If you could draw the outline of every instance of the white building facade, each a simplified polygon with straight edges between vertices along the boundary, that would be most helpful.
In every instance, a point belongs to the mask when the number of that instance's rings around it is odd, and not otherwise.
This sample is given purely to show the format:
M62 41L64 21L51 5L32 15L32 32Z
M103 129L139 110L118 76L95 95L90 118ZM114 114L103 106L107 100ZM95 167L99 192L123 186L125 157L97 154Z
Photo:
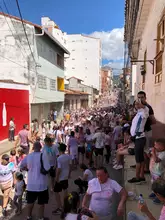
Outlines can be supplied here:
M102 59L101 54L101 44L100 39L95 38L87 36L80 34L74 34L70 35L67 35L67 45L66 45L71 54L70 53L70 57L65 59L66 75L67 78L74 76L83 80L86 85L91 86L97 89L99 89L100 85L100 79L101 59Z
M31 114L32 119L36 118L40 120L47 119L50 110L57 110L61 118L63 114L64 96L64 53L69 54L69 51L65 48L64 44L54 37L46 30L45 30L40 26L27 21L24 21L26 31L30 46L30 49L23 29L23 27L20 19L16 17L7 15L0 13L0 33L1 31L0 40L0 80L12 80L19 83L25 83L30 85L30 92Z
M165 46L165 0L140 0L140 4L138 14L131 52L133 61L134 59L135 61L132 66L132 95L136 97L138 92L142 90L146 92L147 98L147 102L153 107L156 119L164 124L165 122L165 115L164 111L165 105L165 54L164 50ZM129 20L129 24L131 27L131 20ZM142 66L145 71L146 72L142 72ZM136 60L143 62L136 62ZM130 39L128 37L128 42Z

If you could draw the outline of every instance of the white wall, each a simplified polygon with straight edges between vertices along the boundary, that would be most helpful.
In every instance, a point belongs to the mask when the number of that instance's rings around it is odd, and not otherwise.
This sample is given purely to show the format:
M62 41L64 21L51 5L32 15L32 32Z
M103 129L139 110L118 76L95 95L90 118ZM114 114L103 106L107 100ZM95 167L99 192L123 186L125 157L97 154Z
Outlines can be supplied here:
M30 51L21 22L11 18L0 15L0 78L2 80L12 80L16 82L30 84L31 94L31 102L36 103L62 102L64 101L64 92L54 91L50 91L50 79L57 79L57 77L64 78L64 69L62 69L57 66L56 57L57 53L64 57L64 52L57 46L46 36L34 36L35 30L33 25L26 24L26 30L32 51L35 59L35 63ZM37 78L38 74L43 75L47 77L47 89L42 89L38 88ZM38 65L39 63L40 67L36 69L36 62Z
M144 57L145 50L147 50L147 60L153 60L156 56L156 41L153 40L157 38L157 26L160 21L163 11L165 8L165 1L163 0L154 0L150 10L149 16L144 30L141 38L141 42L138 59L143 61ZM165 105L165 58L165 52L163 53L162 78L162 82L157 84L155 84L155 75L152 73L153 69L152 65L148 62L147 63L146 74L145 87L145 91L147 96L147 100L149 104L151 104L154 110L156 118L160 121L164 123L165 123L165 115L164 111ZM137 82L136 92L143 89L142 88L142 77L140 71L140 66L144 64L142 63L138 63L137 66L137 75L136 84Z
M96 39L78 34L74 35L67 35L67 47L71 54L69 58L67 58L65 62L66 72L66 77L70 77L74 76L83 80L86 85L95 87L95 88L99 89L99 78L101 59L101 54L100 39Z

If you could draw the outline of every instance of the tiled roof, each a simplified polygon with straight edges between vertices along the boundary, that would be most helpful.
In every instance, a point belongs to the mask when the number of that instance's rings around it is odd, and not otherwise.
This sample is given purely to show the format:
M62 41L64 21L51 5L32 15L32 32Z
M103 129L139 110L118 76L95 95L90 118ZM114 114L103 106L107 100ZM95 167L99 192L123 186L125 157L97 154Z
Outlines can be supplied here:
M65 94L68 95L90 95L88 93L80 91L72 90L64 90Z
M83 80L78 78L74 76L70 77L66 80L68 80L73 78L79 80L83 82Z
M5 83L14 84L23 85L27 85L28 86L30 84L16 82L12 80L0 80L0 83Z

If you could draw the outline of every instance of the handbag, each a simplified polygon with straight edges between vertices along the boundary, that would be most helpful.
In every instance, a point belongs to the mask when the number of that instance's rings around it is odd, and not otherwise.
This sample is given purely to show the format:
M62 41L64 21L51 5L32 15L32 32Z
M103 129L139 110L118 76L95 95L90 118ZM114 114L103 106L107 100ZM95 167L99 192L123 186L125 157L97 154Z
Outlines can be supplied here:
M50 172L46 170L45 169L43 164L43 160L42 157L43 153L41 153L40 158L40 162L41 166L40 171L41 174L46 175Z

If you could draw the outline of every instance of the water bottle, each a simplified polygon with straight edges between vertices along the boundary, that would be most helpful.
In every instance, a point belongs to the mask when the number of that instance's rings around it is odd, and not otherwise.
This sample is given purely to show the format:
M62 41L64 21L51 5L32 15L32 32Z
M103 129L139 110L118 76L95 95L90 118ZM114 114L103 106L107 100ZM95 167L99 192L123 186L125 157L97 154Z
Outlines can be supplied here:
M139 198L139 202L140 204L144 204L145 202L142 194L140 194Z

